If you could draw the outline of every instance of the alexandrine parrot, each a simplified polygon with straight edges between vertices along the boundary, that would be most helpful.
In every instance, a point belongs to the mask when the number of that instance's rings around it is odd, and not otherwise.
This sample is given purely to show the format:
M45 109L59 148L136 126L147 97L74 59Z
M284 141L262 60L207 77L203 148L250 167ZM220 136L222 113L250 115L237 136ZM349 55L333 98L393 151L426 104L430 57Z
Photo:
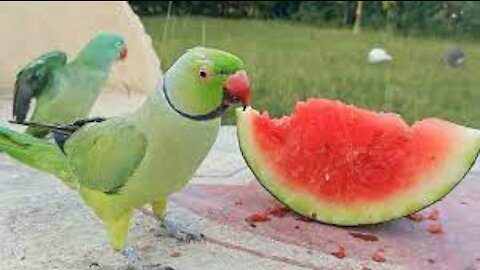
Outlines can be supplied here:
M141 107L132 113L122 117L105 118L94 118L76 121L69 125L58 126L39 123L24 123L33 127L41 127L53 131L57 146L50 142L4 128L0 128L0 149L8 153L28 165L43 171L54 174L69 186L77 190L85 203L91 207L104 224L113 248L118 251L123 250L130 263L138 262L134 249L125 245L130 219L135 208L150 204L154 213L162 222L167 231L180 238L196 237L189 232L182 230L165 216L165 210L169 196L186 185L208 153L217 137L222 115L232 103L248 104L250 93L249 81L245 71L243 62L237 57L229 53L215 49L197 47L189 50L180 57L165 74L163 80L151 93Z
M101 33L88 42L75 59L67 64L67 56L65 52L59 51L54 51L43 54L26 65L17 75L14 91L13 114L14 120L19 123L24 122L29 112L31 102L34 98L36 102L30 121L45 123L65 124L88 116L101 90L107 81L112 66L116 61L125 59L127 55L127 49L124 39L118 35L110 33ZM28 127L26 132L36 137L44 137L49 133L47 129Z

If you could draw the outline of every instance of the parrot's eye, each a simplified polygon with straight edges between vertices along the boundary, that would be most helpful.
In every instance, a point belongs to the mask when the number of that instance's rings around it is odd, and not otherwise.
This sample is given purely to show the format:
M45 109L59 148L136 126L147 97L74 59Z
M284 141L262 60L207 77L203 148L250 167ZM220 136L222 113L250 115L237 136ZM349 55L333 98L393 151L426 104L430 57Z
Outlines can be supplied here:
M199 72L199 76L204 79L207 78L208 74L205 70L200 70Z

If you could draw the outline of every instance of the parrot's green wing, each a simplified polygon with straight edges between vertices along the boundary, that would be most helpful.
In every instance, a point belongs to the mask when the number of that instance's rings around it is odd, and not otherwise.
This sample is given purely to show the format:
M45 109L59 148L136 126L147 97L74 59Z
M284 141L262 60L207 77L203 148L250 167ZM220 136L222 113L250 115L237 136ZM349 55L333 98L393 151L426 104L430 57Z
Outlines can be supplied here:
M51 77L53 70L65 66L67 61L67 55L63 52L57 51L54 51L44 54L32 61L21 70L17 75L14 91L13 114L14 119L18 122L23 122L27 116L32 98L40 95Z
M144 157L147 144L146 138L142 132L135 128L135 126L117 121L112 120L97 124L93 124L81 129L70 138L66 143L66 152L69 162L79 183L84 186L89 188L107 193L115 193L124 185L136 170L138 166Z

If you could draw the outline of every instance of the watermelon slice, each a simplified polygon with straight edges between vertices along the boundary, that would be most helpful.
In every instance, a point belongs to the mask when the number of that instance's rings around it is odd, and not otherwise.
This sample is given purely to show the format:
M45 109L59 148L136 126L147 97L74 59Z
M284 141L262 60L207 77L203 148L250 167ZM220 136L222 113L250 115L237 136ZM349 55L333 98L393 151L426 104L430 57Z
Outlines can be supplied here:
M243 156L261 184L276 198L295 212L322 222L339 225L354 225L379 223L405 216L422 209L441 199L453 189L463 178L473 165L480 150L480 131L435 118L430 118L417 122L410 126L398 115L391 113L378 113L336 101L321 99L312 99L305 102L298 103L293 114L279 119L271 119L267 113L260 113L251 108L237 110L238 139Z

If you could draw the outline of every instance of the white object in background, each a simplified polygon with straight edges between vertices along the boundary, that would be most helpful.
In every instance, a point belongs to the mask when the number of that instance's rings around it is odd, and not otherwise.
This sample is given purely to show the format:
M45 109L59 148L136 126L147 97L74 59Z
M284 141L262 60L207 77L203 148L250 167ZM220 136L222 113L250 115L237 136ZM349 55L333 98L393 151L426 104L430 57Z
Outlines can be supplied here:
M387 53L384 49L379 48L375 48L371 50L368 55L368 62L371 63L375 63L388 62L392 60L392 56Z

